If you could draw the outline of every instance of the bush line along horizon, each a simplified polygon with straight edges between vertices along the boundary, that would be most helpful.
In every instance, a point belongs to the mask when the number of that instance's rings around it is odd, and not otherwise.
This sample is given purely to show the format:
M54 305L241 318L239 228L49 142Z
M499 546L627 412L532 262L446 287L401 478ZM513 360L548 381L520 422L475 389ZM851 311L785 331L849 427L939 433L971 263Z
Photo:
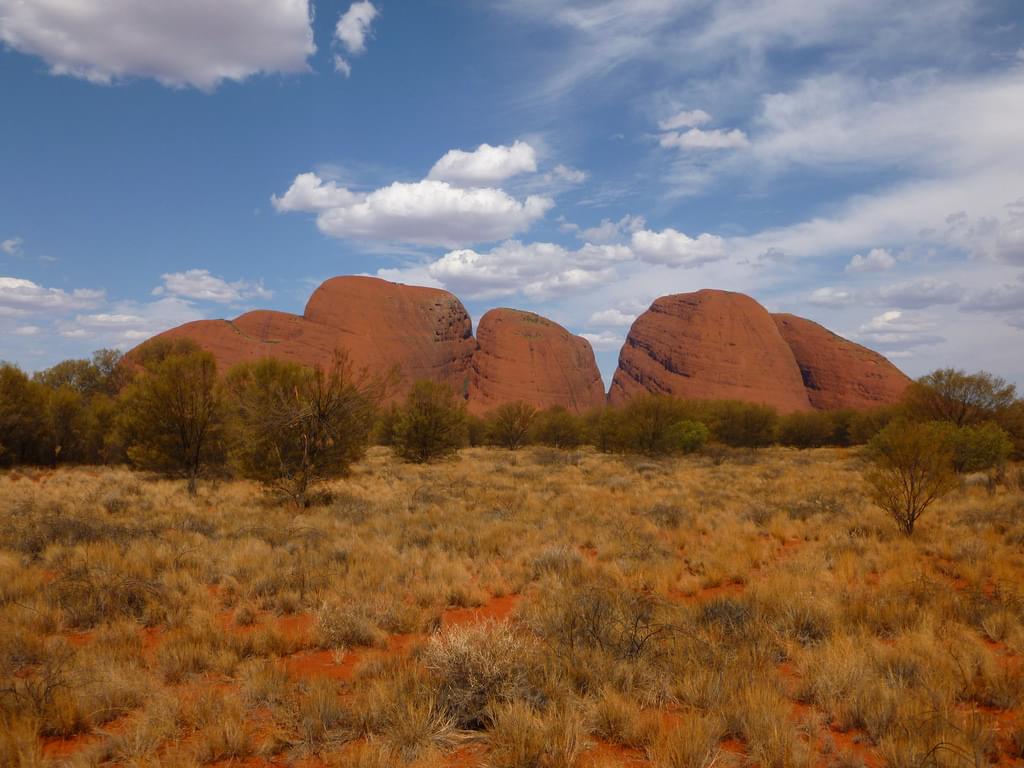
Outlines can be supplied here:
M398 369L376 376L355 369L346 352L337 349L330 367L305 367L271 358L236 365L218 380L214 357L190 340L157 338L138 348L134 371L112 350L99 350L90 360L68 360L30 378L14 366L0 363L0 464L115 463L123 460L136 467L184 476L192 495L201 474L235 475L260 481L304 507L316 482L344 475L372 442L391 446L405 461L424 462L449 456L462 446L489 444L515 449L529 443L571 449L587 443L601 451L663 455L780 445L801 448L862 445L873 468L864 474L876 503L890 513L908 535L928 505L949 489L955 475L1000 469L1009 457L1024 452L1024 401L1018 400L1014 386L986 372L972 374L941 368L911 384L899 405L859 412L849 409L779 414L770 406L738 401L695 401L656 395L641 395L618 407L608 406L577 415L559 406L540 410L520 401L502 404L483 417L471 416L450 385L416 380L403 404L382 405L402 377Z

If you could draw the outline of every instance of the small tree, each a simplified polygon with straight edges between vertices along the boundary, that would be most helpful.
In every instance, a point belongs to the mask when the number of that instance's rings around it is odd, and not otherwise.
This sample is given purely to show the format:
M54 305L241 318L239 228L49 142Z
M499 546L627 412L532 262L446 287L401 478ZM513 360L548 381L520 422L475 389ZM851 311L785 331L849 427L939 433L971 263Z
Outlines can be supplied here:
M704 424L686 418L689 411L685 402L662 395L645 395L630 401L625 408L621 424L623 448L651 455L662 455L697 451L707 442L710 432Z
M998 425L991 421L973 426L967 426L954 430L951 434L954 451L954 468L959 474L977 472L1002 467L1013 450L1013 444L1008 434Z
M957 483L953 467L953 449L948 430L937 424L894 421L879 432L868 444L867 453L871 465L865 474L871 500L889 513L906 536L913 533L916 522L932 503L956 487Z
M836 423L831 414L818 411L789 413L779 419L778 432L779 442L784 445L791 446L803 449L820 447L832 443L836 429Z
M531 425L538 411L533 406L521 401L502 404L488 415L488 432L491 442L514 451L526 442Z
M532 421L529 435L530 441L558 448L576 448L584 441L584 429L583 420L578 416L570 412L564 406L553 406L536 413Z
M186 477L189 495L195 495L199 476L204 467L222 461L223 409L217 386L216 364L213 356L192 343L178 342L172 345L160 345L157 349L143 350L143 370L123 392L120 425L129 460L140 467L182 474Z
M395 451L405 460L420 463L450 455L466 443L467 437L465 404L457 399L454 390L447 384L421 379L414 384L399 415L395 429Z
M0 363L0 461L13 464L38 462L46 459L46 389L29 379L27 375L15 366L7 363Z
M366 371L355 372L347 354L338 351L329 367L305 368L296 364L270 358L237 366L228 373L225 385L229 393L233 417L232 461L242 475L284 492L301 508L309 503L308 491L316 482L345 475L352 464L364 455L375 420L377 407L386 393L388 381L370 376Z
M969 374L961 370L949 368L937 370L920 378L909 387L903 397L908 416L920 421L948 421L959 427L970 425L993 419L1014 403L1016 392L1015 386L985 371Z
M774 443L779 414L770 406L738 401L718 401L706 404L707 417L710 421L709 427L716 440L733 447L756 448L768 446Z

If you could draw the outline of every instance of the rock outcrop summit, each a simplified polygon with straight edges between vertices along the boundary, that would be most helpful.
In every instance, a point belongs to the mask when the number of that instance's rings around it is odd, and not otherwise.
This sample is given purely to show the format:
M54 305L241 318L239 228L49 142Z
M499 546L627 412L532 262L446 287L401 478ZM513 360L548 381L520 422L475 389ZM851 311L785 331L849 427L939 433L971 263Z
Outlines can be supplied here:
M883 356L834 334L817 324L789 314L773 315L751 297L737 293L708 289L695 292L660 297L634 321L622 350L609 395L611 404L621 404L640 393L651 392L691 399L735 399L771 405L783 413L844 408L863 409L897 402L910 380Z
M308 365L329 364L335 349L347 350L355 366L382 373L398 366L403 378L393 397L401 398L416 379L427 379L449 383L474 413L484 413L505 402L521 400L541 408L560 406L579 413L600 406L607 400L590 342L538 314L511 309L492 309L481 318L474 338L471 318L458 298L445 290L398 284L372 277L346 276L326 280L311 296L302 315L266 310L250 311L232 320L200 320L160 333L163 338L190 338L214 355L220 368L271 356ZM646 391L690 399L733 399L770 404L783 413L816 409L867 408L897 401L910 380L881 355L840 337L817 324L792 315L773 315L749 296L717 289L659 297L634 323L622 348L607 401L619 405Z

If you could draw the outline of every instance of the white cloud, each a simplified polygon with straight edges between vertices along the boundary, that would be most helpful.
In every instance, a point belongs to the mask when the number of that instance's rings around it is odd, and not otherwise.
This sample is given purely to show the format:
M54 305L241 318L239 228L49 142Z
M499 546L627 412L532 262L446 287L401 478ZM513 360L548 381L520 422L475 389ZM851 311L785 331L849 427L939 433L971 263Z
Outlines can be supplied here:
M916 280L902 283L882 288L878 293L881 303L894 307L904 309L919 309L935 305L959 303L964 293L960 287L948 281L926 278Z
M624 339L622 335L609 332L603 332L599 333L581 333L580 336L587 340L596 351L607 351L619 349L623 345Z
M745 133L739 129L725 130L721 129L707 130L692 128L684 133L673 132L663 133L659 140L660 145L665 148L694 149L704 149L711 150L743 148L749 146L750 142Z
M20 254L23 241L21 238L11 238L0 242L0 251L8 255L15 256Z
M205 315L186 300L173 296L146 303L130 301L117 302L103 308L101 312L77 315L72 321L66 321L59 324L59 334L65 338L87 340L92 344L122 348L131 347L156 334L187 322L203 319Z
M40 327L32 325L22 325L14 328L12 332L14 335L21 336L33 336L38 335L43 331Z
M350 54L358 55L366 51L366 40L372 23L379 13L376 7L368 0L361 0L352 4L346 12L340 17L335 30L335 38L343 44Z
M69 292L56 288L46 288L26 279L10 277L0 277L0 308L11 310L11 314L18 314L30 312L56 312L89 308L100 304L104 298L104 291L80 289Z
M874 317L867 323L861 326L856 334L852 334L855 339L862 340L870 346L885 349L893 348L898 350L918 346L936 344L946 340L934 332L936 323L932 319L922 315L898 310L890 310Z
M597 226L585 229L577 233L577 237L589 242L600 243L612 242L619 239L625 234L631 234L643 229L646 225L646 219L642 216L627 215L616 221L604 218Z
M184 272L162 274L163 285L153 290L153 295L167 295L196 300L223 303L236 303L253 298L268 298L272 296L271 292L263 288L262 283L253 283L243 280L228 282L221 278L214 276L206 269L191 269Z
M297 176L285 194L280 197L272 196L271 200L274 208L280 212L321 212L334 208L352 206L361 199L358 195L332 181L325 182L316 173L304 173Z
M705 233L693 238L672 228L667 228L660 232L641 230L633 232L631 240L632 248L638 258L648 263L682 267L691 267L726 258L724 242L721 237Z
M662 120L658 122L659 129L666 132L671 131L676 131L681 128L694 128L704 124L711 120L711 116L703 110L698 109L689 111L681 111L670 117Z
M581 184L587 180L588 174L584 171L567 166L563 164L558 164L549 172L543 177L546 183L564 182L570 184Z
M630 327L636 318L635 314L627 313L617 309L608 309L592 313L587 324L594 326L619 327Z
M844 289L832 287L823 287L813 291L808 299L811 304L829 307L839 307L846 306L852 303L855 298L852 293Z
M170 86L191 86L209 91L225 80L240 81L258 73L292 73L308 71L307 58L315 52L308 0L177 0L161 2L150 0L33 0L0 0L0 40L15 50L44 58L54 75L69 75L105 85L128 77L148 77Z
M530 144L516 140L511 146L482 144L477 149L468 152L460 149L452 149L436 162L428 175L429 179L445 181L460 186L485 186L494 184L516 175L537 170L536 152Z
M467 244L500 240L526 230L555 204L549 197L531 195L521 202L500 189L486 188L463 189L444 182L430 179L412 183L398 182L366 194L356 194L333 183L326 184L315 174L301 174L282 197L273 197L272 202L279 211L304 211L317 213L317 224L321 231L333 237L456 247Z
M888 270L896 266L896 260L889 251L883 248L873 248L866 255L862 254L855 254L844 270L848 273L874 272Z
M425 265L404 270L380 270L378 275L390 279L409 279L421 275L461 296L484 298L520 294L535 299L542 299L591 289L611 279L615 265L633 259L633 253L623 245L599 245L587 244L574 251L552 243L522 243L514 240L504 242L489 251L481 252L470 249L453 250Z
M341 74L347 78L351 76L352 69L348 61L336 53L333 57L333 63L335 72Z

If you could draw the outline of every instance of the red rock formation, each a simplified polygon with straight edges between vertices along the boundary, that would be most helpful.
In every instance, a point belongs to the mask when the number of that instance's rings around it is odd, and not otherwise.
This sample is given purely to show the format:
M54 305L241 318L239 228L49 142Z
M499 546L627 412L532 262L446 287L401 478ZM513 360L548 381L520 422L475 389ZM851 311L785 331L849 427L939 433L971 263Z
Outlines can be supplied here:
M329 279L312 294L303 316L271 311L251 311L231 321L217 320L190 322L159 335L168 338L190 338L214 354L222 371L235 364L270 356L309 365L329 363L336 348L347 350L356 366L383 373L398 365L404 377L398 395L420 377L447 382L464 394L469 362L475 348L471 321L460 301L450 293L438 289L400 285L375 278L350 276Z
M865 409L891 404L899 401L911 380L883 356L837 335L816 323L790 314L776 314L772 315L781 334L792 350L802 375L810 402L815 408L825 410L842 408Z
M690 399L731 399L768 404L784 413L811 409L799 368L793 354L770 315L760 304L743 294L714 290L702 290L694 293L670 295L659 298L633 324L621 352L609 395L611 404L620 404L641 393L654 392Z
M557 405L579 412L603 405L605 398L603 383L589 341L570 333L559 325L536 314L510 309L492 309L480 319L477 331L477 349L472 358L469 380L469 408L476 413L484 413L503 403L520 400L541 408Z

